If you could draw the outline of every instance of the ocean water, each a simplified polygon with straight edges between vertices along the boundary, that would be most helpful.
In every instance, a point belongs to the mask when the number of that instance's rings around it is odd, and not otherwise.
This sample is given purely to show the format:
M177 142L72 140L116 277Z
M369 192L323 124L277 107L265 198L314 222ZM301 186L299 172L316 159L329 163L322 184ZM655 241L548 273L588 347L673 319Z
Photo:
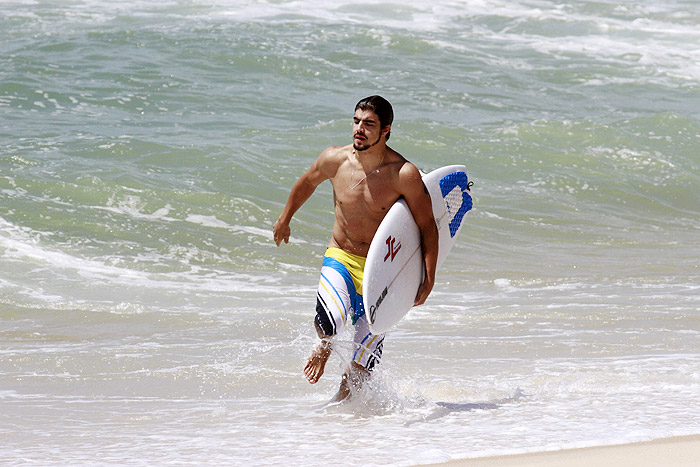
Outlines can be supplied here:
M693 1L416 0L316 1L175 0L171 1L0 0L0 463L7 465L380 465L415 465L461 458L610 444L700 433L700 90L700 5ZM385 339L384 359L371 382L344 405L327 406L348 359L350 335L341 336L321 381L312 387L300 372L316 337L312 325L319 268L332 223L332 192L324 183L293 220L291 244L276 248L270 231L295 180L327 145L349 144L354 103L375 92L391 100L397 113L390 144L424 171L450 164L466 164L472 181L475 206L427 304L413 310Z

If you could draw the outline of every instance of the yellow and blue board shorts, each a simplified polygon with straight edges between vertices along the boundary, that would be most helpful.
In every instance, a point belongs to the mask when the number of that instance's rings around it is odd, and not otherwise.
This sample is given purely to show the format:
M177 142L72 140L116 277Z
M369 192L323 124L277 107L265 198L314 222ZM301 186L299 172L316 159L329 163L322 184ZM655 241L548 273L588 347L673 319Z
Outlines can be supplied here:
M317 299L315 323L327 337L339 335L345 328L350 320L354 327L354 344L353 361L370 371L381 358L384 338L385 334L375 335L370 332L364 308L362 296L362 288L363 272L366 258L348 253L341 249L332 247L327 249L323 261L317 295Z

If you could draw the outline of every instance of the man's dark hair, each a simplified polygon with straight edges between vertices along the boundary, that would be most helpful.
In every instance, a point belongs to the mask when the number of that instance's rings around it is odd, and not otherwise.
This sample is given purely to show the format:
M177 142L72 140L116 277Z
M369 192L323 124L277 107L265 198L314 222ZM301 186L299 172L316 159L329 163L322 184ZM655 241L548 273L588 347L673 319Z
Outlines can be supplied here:
M392 124L394 116L391 104L384 98L378 95L372 95L374 96L367 97L361 100L356 104L355 111L359 110L369 110L374 112L379 119L380 127L383 128ZM386 140L388 140L390 136L390 130L386 136Z

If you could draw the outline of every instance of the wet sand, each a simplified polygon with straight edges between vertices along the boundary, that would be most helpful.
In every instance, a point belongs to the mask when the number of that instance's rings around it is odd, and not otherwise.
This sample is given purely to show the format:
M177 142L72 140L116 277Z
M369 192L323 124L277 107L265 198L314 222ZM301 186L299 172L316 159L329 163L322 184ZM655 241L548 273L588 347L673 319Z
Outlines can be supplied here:
M700 435L668 438L648 442L609 446L562 450L558 451L459 460L450 461L439 465L454 467L458 466L473 467L623 467L696 467L700 466Z

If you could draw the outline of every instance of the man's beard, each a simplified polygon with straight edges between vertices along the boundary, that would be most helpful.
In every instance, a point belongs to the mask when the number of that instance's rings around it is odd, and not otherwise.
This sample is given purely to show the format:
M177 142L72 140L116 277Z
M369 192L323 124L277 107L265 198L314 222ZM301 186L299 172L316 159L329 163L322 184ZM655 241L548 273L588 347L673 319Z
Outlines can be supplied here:
M356 151L360 152L365 151L369 149L379 143L381 139L381 133L378 138L374 143L370 144L360 145L356 142L353 142L353 147Z

